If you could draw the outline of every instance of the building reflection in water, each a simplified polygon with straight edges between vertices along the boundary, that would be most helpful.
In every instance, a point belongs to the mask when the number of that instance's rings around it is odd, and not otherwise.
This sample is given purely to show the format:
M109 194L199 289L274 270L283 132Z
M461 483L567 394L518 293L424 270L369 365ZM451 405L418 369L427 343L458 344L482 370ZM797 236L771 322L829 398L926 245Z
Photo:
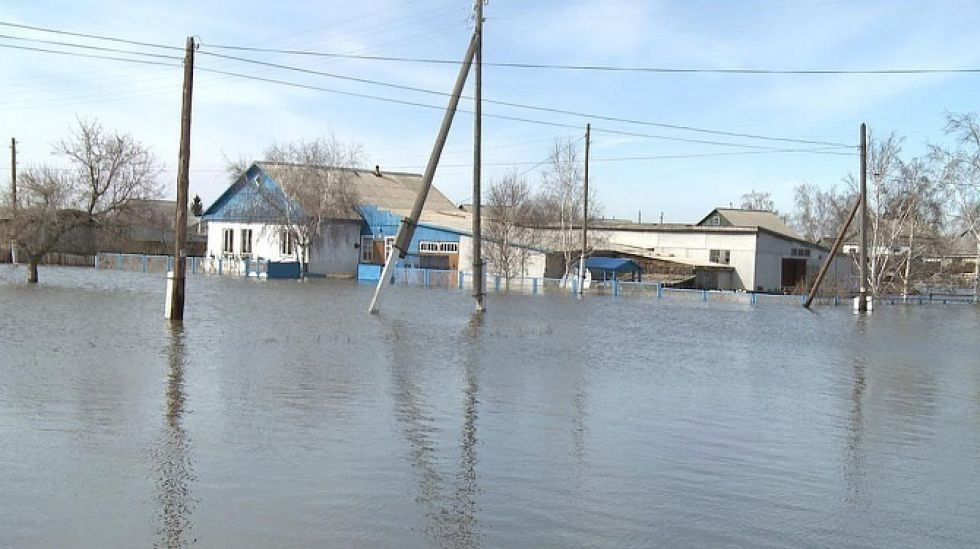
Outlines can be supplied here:
M191 492L191 484L195 479L190 453L191 443L183 424L186 401L184 386L185 359L184 354L185 349L183 327L171 323L167 351L168 371L165 396L166 402L166 411L163 428L152 450L156 492L155 497L158 508L157 547L186 547L193 543L191 518L194 502Z
M416 376L425 372L426 349L414 342L413 338L402 337L400 325L392 325L393 340L400 343L392 347L392 371L396 416L409 449L409 461L418 473L418 494L415 500L425 508L426 516L425 534L439 547L472 548L481 546L477 516L478 477L477 473L478 361L476 344L483 316L475 314L468 324L464 336L465 353L462 357L464 380L462 410L462 428L459 440L459 455L454 472L442 472L434 435L439 429L436 419L429 413L424 391Z

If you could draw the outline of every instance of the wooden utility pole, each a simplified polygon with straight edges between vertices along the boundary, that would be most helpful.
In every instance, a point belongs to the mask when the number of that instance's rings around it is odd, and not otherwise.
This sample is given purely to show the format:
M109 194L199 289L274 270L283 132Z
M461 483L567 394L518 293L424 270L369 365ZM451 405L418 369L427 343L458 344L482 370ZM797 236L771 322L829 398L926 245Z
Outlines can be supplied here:
M369 307L369 313L374 314L379 313L383 287L390 283L391 270L398 259L406 257L420 216L434 177L460 98L464 84L474 58L477 45L476 34L474 33L462 63L438 134L424 173L421 187L409 217L403 219L396 236L392 252L386 261Z
M18 206L17 193L17 174L16 151L16 139L12 136L10 145L11 151L11 204L12 212L15 216L16 214ZM16 251L16 243L12 238L10 242L11 264L17 264Z
M481 189L482 147L482 58L483 0L476 0L475 11L475 34L474 38L476 42L474 76L475 91L474 96L475 105L474 134L473 195L474 199L472 225L472 266L474 278L473 283L475 306L477 312L485 312L485 285L484 268L482 254L482 224L481 211L482 193Z
M189 36L186 42L181 119L181 133L180 137L175 222L175 246L172 272L168 273L167 288L167 303L165 315L168 319L182 321L183 317L185 297L185 282L188 196L190 142L194 54L195 47L194 38Z
M11 191L12 209L16 211L18 202L17 201L17 177L16 148L17 143L15 138L12 137L10 146L11 150Z
M867 133L866 124L862 123L860 127L860 194L861 214L859 231L860 235L859 266L860 277L858 311L863 312L867 311L868 258L867 254L868 242L867 227L868 223L867 200Z
M578 293L582 295L584 288L585 280L586 258L588 251L588 218L589 212L588 207L589 185L589 167L590 145L590 124L587 123L585 137L584 179L583 190L583 209L582 232L582 250L580 260Z

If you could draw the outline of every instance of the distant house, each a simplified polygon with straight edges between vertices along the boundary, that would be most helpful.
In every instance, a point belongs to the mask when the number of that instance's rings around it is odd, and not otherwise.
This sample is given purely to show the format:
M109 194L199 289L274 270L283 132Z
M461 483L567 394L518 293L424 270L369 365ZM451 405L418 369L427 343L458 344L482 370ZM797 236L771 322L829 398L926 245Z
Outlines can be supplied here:
M801 238L773 212L716 208L695 224L670 224L642 223L618 220L593 220L589 227L602 237L599 253L632 259L644 268L644 280L663 281L682 286L712 289L776 292L802 291L812 279L829 253L828 249ZM824 284L826 288L851 289L855 283L852 260L841 255L836 258Z
M268 189L281 189L275 178L277 164L257 161L209 207L202 216L207 225L207 256L232 260L257 259L278 262L305 262L310 275L357 278L363 280L377 280L386 259L393 251L394 240L402 219L408 215L422 186L422 176L418 174L359 169L349 170L352 184L359 200L358 211L344 218L330 220L304 257L300 257L281 222L273 216L257 216L255 205L261 198L257 192L258 185ZM457 271L469 265L472 247L470 214L460 210L434 186L430 190L406 258L398 263L401 267ZM543 253L535 265L540 267L537 276L543 274L544 258Z
M175 240L174 226L176 207L176 200L151 200L135 199L130 201L127 207L119 212L110 225L99 231L96 246L100 252L110 252L155 255L170 255L174 254ZM192 216L188 216L187 246L188 256L203 257L206 247L206 237L199 231L200 219Z

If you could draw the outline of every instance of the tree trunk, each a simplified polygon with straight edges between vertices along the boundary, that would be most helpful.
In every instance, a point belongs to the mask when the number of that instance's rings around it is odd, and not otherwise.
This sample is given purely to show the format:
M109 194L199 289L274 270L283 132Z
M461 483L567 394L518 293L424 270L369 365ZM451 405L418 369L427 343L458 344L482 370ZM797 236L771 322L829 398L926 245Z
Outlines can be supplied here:
M27 268L28 268L28 280L27 280L29 284L38 284L38 260L32 257L29 260Z
M980 239L978 239L977 244L977 253L975 257L974 278L973 292L973 296L974 302L978 301L978 290L980 290Z
M903 299L907 299L909 292L910 284L911 268L913 247L914 235L914 225L910 230L907 255L905 269L903 284Z

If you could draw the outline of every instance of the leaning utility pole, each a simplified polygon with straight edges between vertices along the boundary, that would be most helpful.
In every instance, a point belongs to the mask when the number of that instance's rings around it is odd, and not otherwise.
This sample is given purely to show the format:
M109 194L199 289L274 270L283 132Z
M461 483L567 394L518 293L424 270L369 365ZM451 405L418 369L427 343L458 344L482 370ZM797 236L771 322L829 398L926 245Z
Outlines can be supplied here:
M18 209L17 190L17 174L16 151L16 139L12 136L10 145L11 151L11 203L12 213L16 215L17 207ZM16 243L12 238L10 242L11 263L16 265Z
M818 273L804 303L804 308L809 308L819 291L820 286L830 267L838 254L843 242L845 236L862 202L860 198L858 198L841 228L838 234L827 258Z
M590 141L590 123L586 125L585 141L584 179L583 192L583 209L582 232L582 250L580 259L578 292L581 296L583 292L585 280L586 256L588 252L588 242L587 238L588 222L589 169Z
M867 135L866 124L862 123L860 127L860 192L861 214L859 230L860 234L859 267L860 277L858 311L863 312L867 311L868 258L867 254L868 242L867 227L868 223L867 200Z
M379 312L381 299L382 289L390 282L391 270L396 262L396 250L398 259L406 257L437 167L457 108L466 78L472 64L477 46L477 37L474 33L462 63L438 134L424 173L421 187L409 217L403 219L396 236L392 252L386 261L373 296L368 313L375 314Z
M472 247L473 295L477 312L485 312L485 282L482 249L481 203L482 199L481 183L482 125L482 58L483 0L476 0L475 11L475 26L474 37L476 44L474 74L475 91L474 96L475 107L474 128L473 204L472 235L473 242Z
M193 37L189 36L186 41L181 119L181 129L177 181L177 192L175 222L175 248L173 260L173 271L168 273L167 286L167 299L165 315L168 319L182 321L184 312L187 223L190 141L194 54L195 45Z

